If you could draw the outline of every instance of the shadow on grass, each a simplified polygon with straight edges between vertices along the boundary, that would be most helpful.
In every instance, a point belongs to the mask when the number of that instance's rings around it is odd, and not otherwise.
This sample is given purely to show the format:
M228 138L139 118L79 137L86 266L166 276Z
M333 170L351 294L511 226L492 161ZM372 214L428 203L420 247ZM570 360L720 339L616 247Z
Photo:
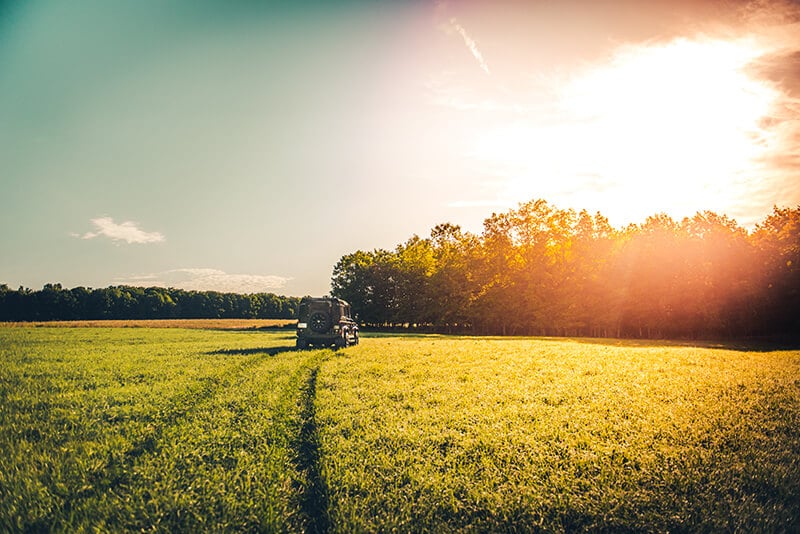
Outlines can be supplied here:
M265 354L270 356L274 356L286 352L292 352L297 349L293 346L282 346L278 347L262 347L250 348L228 349L221 349L208 352L205 354L214 355L250 355Z

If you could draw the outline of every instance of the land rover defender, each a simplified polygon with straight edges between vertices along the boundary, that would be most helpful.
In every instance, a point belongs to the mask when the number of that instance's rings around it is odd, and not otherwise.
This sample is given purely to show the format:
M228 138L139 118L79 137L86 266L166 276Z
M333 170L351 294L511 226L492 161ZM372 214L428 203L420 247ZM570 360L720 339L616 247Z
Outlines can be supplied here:
M334 346L342 348L359 343L358 325L351 315L350 306L346 301L333 297L304 297L299 304L296 347L303 350L311 346Z

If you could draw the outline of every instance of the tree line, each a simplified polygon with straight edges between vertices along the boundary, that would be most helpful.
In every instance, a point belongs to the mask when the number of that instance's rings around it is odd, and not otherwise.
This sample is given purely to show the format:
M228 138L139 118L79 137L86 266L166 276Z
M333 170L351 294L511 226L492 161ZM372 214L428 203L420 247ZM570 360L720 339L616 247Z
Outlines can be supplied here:
M482 233L475 235L449 223L437 225L426 239L415 235L392 250L357 251L342 257L332 270L332 294L348 301L366 326L418 329L428 331L512 335L560 335L657 338L730 338L748 336L796 336L800 329L800 209L777 208L750 232L729 217L706 211L678 222L663 214L651 216L643 223L616 229L599 213L559 209L542 200L533 200L506 212L485 219Z
M224 293L209 291L188 291L176 288L117 286L96 289L81 287L66 290L59 284L47 284L39 291L21 287L17 290L10 289L5 283L0 288L0 321L98 320L103 319L234 318L284 319L295 318L300 299L267 293L249 294Z

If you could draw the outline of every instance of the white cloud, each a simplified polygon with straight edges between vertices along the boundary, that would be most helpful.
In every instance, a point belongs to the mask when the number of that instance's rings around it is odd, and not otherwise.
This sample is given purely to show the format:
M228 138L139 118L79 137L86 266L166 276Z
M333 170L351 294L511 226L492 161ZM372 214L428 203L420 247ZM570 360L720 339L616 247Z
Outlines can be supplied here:
M213 291L237 293L257 293L273 291L284 287L291 278L274 275L240 274L230 274L218 269L202 268L182 268L136 276L117 280L121 284L169 287L199 291Z
M115 223L112 217L100 217L89 221L95 226L95 231L86 232L84 235L71 234L72 236L79 237L83 239L91 239L102 236L107 237L116 242L124 241L130 244L141 244L162 242L165 241L165 236L159 232L148 232L141 230L135 222L127 221L120 223Z
M487 75L491 73L488 65L480 51L476 43L467 32L464 27L460 25L454 17L449 20L449 28L456 31L463 39L465 44L479 64L481 68Z

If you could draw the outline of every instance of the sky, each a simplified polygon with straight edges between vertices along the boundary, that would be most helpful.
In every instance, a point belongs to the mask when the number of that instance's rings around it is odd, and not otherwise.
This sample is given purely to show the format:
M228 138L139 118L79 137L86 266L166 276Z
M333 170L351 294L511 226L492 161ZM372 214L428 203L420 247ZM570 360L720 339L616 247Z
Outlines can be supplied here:
M0 0L0 282L12 287L137 285L302 296L328 293L333 266L344 255L358 250L389 249L446 221L478 234L485 218L539 197L559 208L601 212L618 228L661 212L678 219L706 209L727 215L749 229L778 207L797 207L800 199L800 3L726 0L394 1L365 0L304 2L243 0Z

